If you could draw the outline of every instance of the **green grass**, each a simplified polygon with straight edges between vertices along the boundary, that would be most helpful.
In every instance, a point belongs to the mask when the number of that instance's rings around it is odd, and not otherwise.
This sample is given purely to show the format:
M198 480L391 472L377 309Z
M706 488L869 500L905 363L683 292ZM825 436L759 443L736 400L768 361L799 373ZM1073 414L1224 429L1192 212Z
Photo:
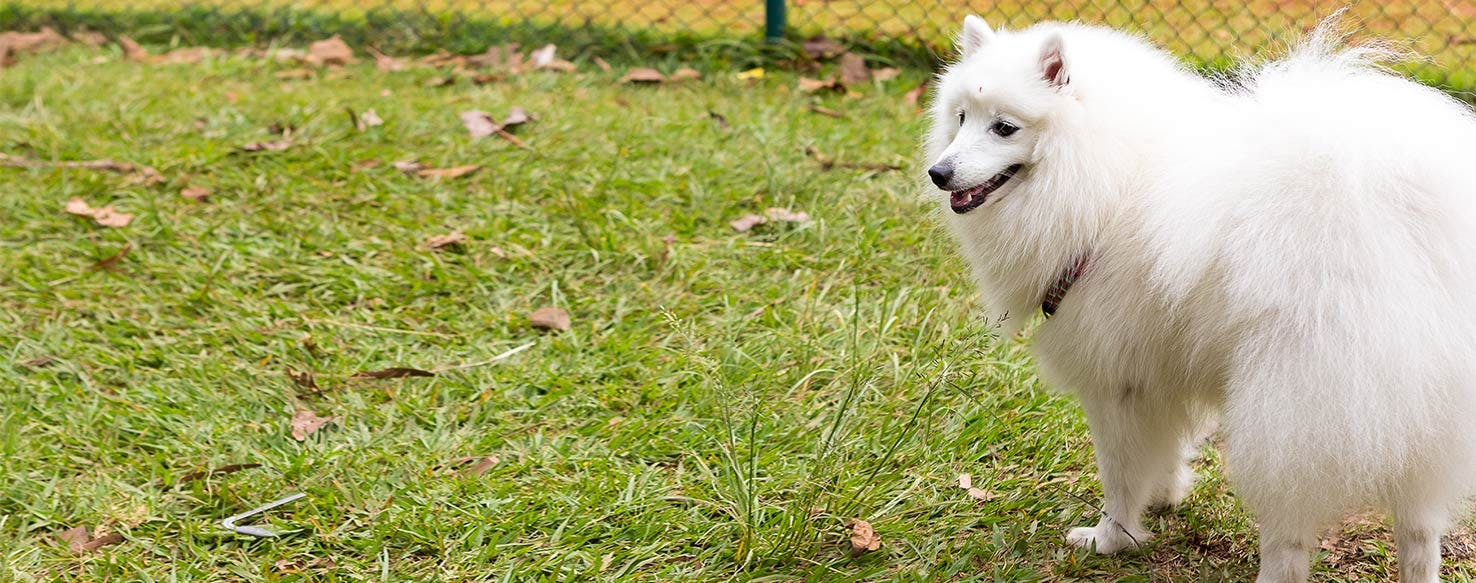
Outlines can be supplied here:
M615 73L527 74L485 86L428 87L429 69L383 74L364 64L302 80L277 80L284 65L234 58L171 66L124 63L117 54L74 50L23 59L0 82L0 151L47 160L119 159L155 166L171 181L154 187L83 169L0 169L0 581L841 580L965 581L1244 580L1253 573L1253 523L1227 490L1212 452L1188 505L1149 520L1160 536L1141 552L1103 559L1064 547L1064 529L1094 521L1097 492L1086 429L1074 403L1041 390L1022 342L996 341L972 309L975 294L945 235L928 218L907 175L821 168L803 152L809 146L843 161L908 164L922 120L901 98L921 74L819 100L846 119L811 114L788 73L752 85L716 71L700 82L658 87L620 86ZM1353 553L1335 572L1320 564L1317 581L1380 580L1394 569L1386 532L1365 528L1341 544ZM538 118L517 131L531 148L467 137L456 114L478 108L499 116L517 104ZM261 541L222 533L220 520L295 491L308 496L263 521L288 535ZM482 361L530 341L534 346L497 364L447 371L431 378L355 379L354 372L391 366L435 368ZM71 196L138 215L125 229L101 228L61 211ZM72 555L56 536L77 525L122 533L124 541L90 554ZM412 157L436 166L484 164L470 177L439 182L401 174L388 163ZM807 211L814 220L734 232L728 220L775 206ZM884 540L879 551L852 560L842 522L869 520ZM339 419L300 443L290 437L289 418L302 407ZM268 139L271 123L296 125L296 147L248 155L236 147ZM525 316L544 305L568 309L573 328L557 335L532 328ZM431 252L424 240L456 229L471 237L461 250ZM344 109L375 109L387 124L359 133ZM473 455L501 460L480 476L460 475L453 463ZM186 474L238 462L262 466L185 483ZM974 501L955 482L966 471L991 497ZM314 372L320 392L299 388L285 370ZM213 191L208 205L178 196L185 183ZM1468 577L1473 563L1448 559L1453 576ZM385 164L355 172L353 164L372 157ZM132 250L106 267L97 265L127 245Z

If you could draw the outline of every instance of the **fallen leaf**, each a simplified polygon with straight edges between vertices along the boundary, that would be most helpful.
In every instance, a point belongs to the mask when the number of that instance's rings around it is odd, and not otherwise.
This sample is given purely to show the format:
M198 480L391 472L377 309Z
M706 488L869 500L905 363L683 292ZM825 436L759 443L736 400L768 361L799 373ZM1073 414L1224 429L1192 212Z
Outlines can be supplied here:
M427 246L432 250L442 250L463 245L469 241L468 237L460 231L454 231L449 233L430 237L427 241Z
M97 212L89 206L81 197L72 197L67 203L65 207L65 212L73 215L91 217Z
M663 83L667 78L657 70L649 68L630 68L624 76L619 79L619 83Z
M94 539L86 543L81 551L89 553L94 552L102 547L120 543L125 540L121 534L113 532Z
M379 71L388 72L392 72L399 71L405 68L405 64L403 60L383 54L372 48L368 48L367 51L374 56L376 67Z
M66 204L65 211L70 214L92 218L98 225L117 228L126 226L131 223L135 215L119 212L111 205L98 208L93 208L79 197L73 197Z
M708 111L707 116L711 119L722 129L729 129L730 127L728 120L723 114L712 111Z
M312 391L317 391L319 387L316 382L314 374L310 371L306 370L300 371L288 367L284 370L291 381L300 388Z
M173 483L177 485L195 481L207 477L235 473L244 470L260 467L263 464L257 463L239 463L235 464L230 464L207 470L198 470L187 473Z
M844 51L844 47L838 42L832 39L825 37L814 37L807 41L803 45L803 49L810 58L818 60L831 58Z
M332 416L324 417L320 417L310 410L303 409L297 411L291 419L291 434L294 439L300 442L305 441L307 437L318 431L322 427L336 418Z
M907 104L917 106L927 90L928 83L925 81L905 94L904 99Z
M792 211L788 209L774 207L766 209L765 214L768 219L778 221L800 223L807 222L811 219L808 214L802 211Z
M211 190L201 187L188 187L181 190L180 195L189 200L199 203L204 203L208 202L209 197Z
M66 544L69 550L73 553L80 553L84 549L86 544L91 541L91 536L88 528L84 526L76 526L64 531L59 535L59 539Z
M874 70L871 74L872 79L879 82L889 80L898 77L901 73L900 69L891 67Z
M459 474L465 476L480 476L500 463L500 459L496 456L484 456L486 457L474 458L476 462L470 466L460 471Z
M841 92L846 88L834 78L820 79L807 78L801 77L798 82L798 88L801 92L808 93L813 93L825 90Z
M67 39L49 27L44 27L38 32L31 33L15 32L8 32L0 33L0 53L8 57L21 54L32 54L59 48L67 43Z
M541 48L533 51L529 55L529 61L533 68L537 69L546 66L555 60L556 45L552 44L548 44Z
M45 168L49 167L82 169L130 174L130 181L148 184L157 184L165 181L161 173L152 167L107 159L79 161L46 161L8 155L0 152L0 166L28 168Z
M432 377L437 375L433 372L415 368L403 367L391 367L372 371L362 371L353 375L353 378L363 378L380 380L410 377Z
M972 479L971 474L965 473L958 476L958 481L959 487L964 489L968 489L973 487L972 483Z
M445 179L451 179L458 178L476 171L482 167L479 165L473 164L444 168L423 168L417 171L416 175L421 177Z
M568 331L571 327L571 320L569 315L565 310L554 307L545 307L534 311L528 317L530 323L533 327L541 329L560 331Z
M762 215L752 214L747 214L733 220L729 223L732 228L740 232L746 232L758 225L766 223L768 219Z
M310 44L306 60L316 66L341 66L353 61L353 51L337 34L327 39Z
M868 552L879 550L881 542L880 538L868 522L858 519L851 519L846 522L845 526L851 529L850 541L851 545L851 555L854 559Z
M593 61L602 71L607 73L612 71L610 64L603 59L599 57L594 57Z
M117 41L126 59L141 62L148 61L151 57L148 51L131 38L125 35L119 35Z
M100 260L93 265L91 269L98 270L110 270L116 267L116 264L131 251L131 243L125 241L125 244L114 254Z
M457 82L457 77L453 75L450 76L434 77L425 82L428 87L441 87L453 85Z
M383 125L384 121L379 117L374 109L368 109L357 117L357 127L361 132L370 127L378 127Z
M394 162L392 165L397 169L408 174L416 174L426 168L423 164L416 160L405 160Z
M514 106L509 111L506 117L502 120L501 125L504 129L513 127L524 124L531 121L531 117L522 107Z
M863 58L851 52L846 52L841 56L840 63L841 82L849 86L858 86L871 81L871 72L867 67Z
M966 489L969 496L978 500L985 501L993 499L993 494L976 487L970 487Z
M352 171L358 172L374 168L382 164L382 160L375 158L370 158L355 162L350 167Z
M844 114L836 110L813 104L809 106L809 110L814 113L837 119L843 118Z
M292 146L291 140L279 140L251 143L241 146L240 150L247 152L278 151L282 151L287 149Z
M98 48L107 44L108 40L106 36L99 32L88 30L80 30L69 33L73 41L86 45L93 48Z
M485 112L476 110L462 112L459 117L473 139L479 139L494 134L500 126L496 122L490 115Z
M688 67L682 67L671 74L667 79L668 82L679 82L691 80L701 80L702 74L698 71Z
M736 78L741 81L744 80L759 80L765 78L765 70L762 68L753 68L736 74Z

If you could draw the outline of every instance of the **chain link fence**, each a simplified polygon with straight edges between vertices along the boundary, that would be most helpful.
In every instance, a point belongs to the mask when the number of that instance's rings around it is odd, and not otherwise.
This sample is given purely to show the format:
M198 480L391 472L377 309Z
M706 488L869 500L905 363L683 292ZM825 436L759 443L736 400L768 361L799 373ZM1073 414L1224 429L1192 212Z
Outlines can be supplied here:
M1347 19L1368 34L1406 44L1427 59L1407 66L1407 70L1431 84L1458 91L1476 87L1476 0L1364 0L1350 6L1346 0L1014 0L982 2L951 0L199 0L0 0L0 27L12 29L47 25L63 29L88 28L105 32L124 32L156 42L231 43L293 42L333 34L389 50L471 52L502 42L558 42L571 49L636 50L680 46L706 50L761 44L768 16L769 34L780 32L791 41L821 35L873 50L880 58L927 63L946 51L953 33L966 13L978 13L995 26L1020 27L1041 20L1079 20L1142 33L1196 65L1217 68L1283 47L1324 17L1348 6Z

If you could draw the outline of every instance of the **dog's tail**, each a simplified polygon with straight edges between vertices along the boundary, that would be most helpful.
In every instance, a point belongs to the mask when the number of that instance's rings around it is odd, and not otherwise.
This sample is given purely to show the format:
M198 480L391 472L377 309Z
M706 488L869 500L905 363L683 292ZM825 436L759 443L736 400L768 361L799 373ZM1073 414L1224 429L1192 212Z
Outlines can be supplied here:
M1374 70L1388 72L1388 65L1420 59L1420 55L1408 46L1383 39L1368 39L1352 40L1359 31L1359 27L1348 23L1346 16L1349 8L1345 6L1325 18L1304 37L1301 42L1293 47L1285 58L1271 64L1270 69L1282 68L1303 72L1311 70L1352 72Z

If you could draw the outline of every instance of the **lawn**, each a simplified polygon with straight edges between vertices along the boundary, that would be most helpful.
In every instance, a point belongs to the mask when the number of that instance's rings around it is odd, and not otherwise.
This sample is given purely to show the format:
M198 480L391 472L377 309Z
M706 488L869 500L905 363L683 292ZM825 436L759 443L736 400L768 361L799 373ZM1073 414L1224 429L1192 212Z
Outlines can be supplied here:
M1097 519L1090 441L1076 405L1039 387L1023 341L993 338L960 262L918 198L910 169L923 120L903 96L924 78L920 71L855 88L855 95L797 93L795 75L772 71L757 81L710 69L702 80L636 87L582 59L576 74L529 72L482 84L438 84L445 71L421 67L386 73L365 62L327 71L241 56L170 65L129 62L115 49L72 48L27 58L0 73L0 152L43 165L0 171L0 581L856 580L957 581L1246 580L1254 572L1254 525L1229 493L1212 450L1187 505L1148 521L1160 535L1139 552L1105 559L1065 547L1062 532ZM1324 547L1316 581L1383 580L1395 571L1389 535L1375 519L1348 523ZM511 131L526 149L496 135L472 140L458 115L474 109L502 118L517 105L535 118ZM221 520L298 491L307 497L248 521L284 533L261 539L224 532ZM163 183L132 174L45 164L106 158L156 168ZM72 197L134 217L115 228L64 211ZM867 520L880 538L879 549L852 558L849 520ZM414 159L431 167L480 166L455 179L410 175L392 163ZM773 207L807 215L737 230L729 222ZM1476 571L1471 546L1456 545L1447 572L1463 581ZM535 327L529 316L541 308L565 310L568 330ZM291 420L305 410L333 420L295 439ZM435 376L362 377L390 366L426 370ZM69 550L76 526L107 545ZM458 231L466 240L433 250L430 239ZM370 109L385 123L356 128Z

